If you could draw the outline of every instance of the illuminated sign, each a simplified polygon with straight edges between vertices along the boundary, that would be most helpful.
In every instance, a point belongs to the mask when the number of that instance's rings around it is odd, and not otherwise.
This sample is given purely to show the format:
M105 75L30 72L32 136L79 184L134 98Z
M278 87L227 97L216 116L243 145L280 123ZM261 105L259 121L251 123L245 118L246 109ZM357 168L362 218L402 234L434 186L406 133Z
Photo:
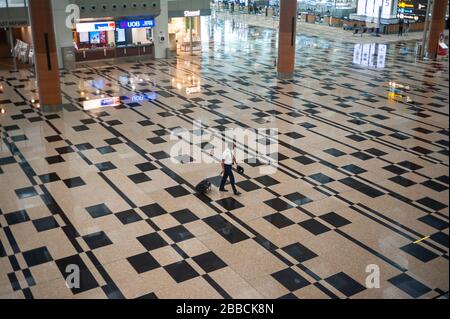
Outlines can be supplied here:
M150 101L156 100L157 96L158 95L154 92L150 92L150 93L141 94L137 95L133 95L131 98L132 103L133 102L137 102Z
M109 97L107 98L98 99L92 100L88 100L83 102L83 106L84 110L89 110L106 107L111 107L118 106L121 104L120 97Z
M148 19L138 20L123 20L118 23L120 29L124 29L141 28L151 28L155 27L155 20L152 18Z
M399 18L412 19L416 19L416 21L418 17L424 17L426 14L428 2L427 0L399 0L397 8L397 14Z
M116 27L116 25L114 21L106 21L106 22L86 23L80 23L76 24L76 31L80 33L80 32L84 32L105 31L114 31Z
M196 11L185 11L184 14L185 17L196 17L201 15L201 14L200 10Z
M197 86L195 87L190 87L186 88L186 94L191 95L189 94L194 94L201 93L201 86Z

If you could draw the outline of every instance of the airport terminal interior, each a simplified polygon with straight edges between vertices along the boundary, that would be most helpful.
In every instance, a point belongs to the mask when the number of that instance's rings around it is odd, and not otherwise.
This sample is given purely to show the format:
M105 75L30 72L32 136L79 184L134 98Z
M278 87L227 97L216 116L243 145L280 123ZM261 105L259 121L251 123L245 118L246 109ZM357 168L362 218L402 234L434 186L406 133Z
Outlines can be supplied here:
M128 18L118 13L111 19L86 6L97 1L60 1L81 6L81 20L60 34L68 14L51 0L27 0L27 7L9 5L0 10L29 10L28 26L5 27L0 36L12 49L0 61L0 299L442 299L449 299L449 90L447 1L436 0L426 13L411 11L414 18L396 12L427 1L388 1L394 14L362 19L358 4L378 1L340 1L330 4L291 0L269 1L116 1L129 4ZM247 155L239 164L245 172L234 172L239 197L228 183L226 192L220 192L222 154L212 140L231 142L226 132L239 129L257 131L249 140L235 140L236 149ZM142 3L158 13L135 17L133 3ZM195 186L207 178L212 184L210 192L198 192ZM349 17L327 19L331 13L354 9ZM79 285L68 284L74 268L79 276ZM35 17L53 15L53 22Z

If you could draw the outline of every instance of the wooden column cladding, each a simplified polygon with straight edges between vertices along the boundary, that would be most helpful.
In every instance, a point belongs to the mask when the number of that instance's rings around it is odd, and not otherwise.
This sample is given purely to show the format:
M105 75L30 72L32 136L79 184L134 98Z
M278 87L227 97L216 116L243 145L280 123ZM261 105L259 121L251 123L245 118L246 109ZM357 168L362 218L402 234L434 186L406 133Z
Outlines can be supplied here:
M55 111L59 109L62 103L59 71L58 67L57 52L53 19L51 0L29 0L28 2L35 57L35 66L40 103L42 111Z
M433 6L430 29L427 49L429 58L436 58L438 50L440 34L444 32L445 26L445 19L447 3L447 0L433 0Z
M278 73L280 78L292 78L295 68L296 37L297 27L297 0L280 0L280 22L279 31L278 64Z

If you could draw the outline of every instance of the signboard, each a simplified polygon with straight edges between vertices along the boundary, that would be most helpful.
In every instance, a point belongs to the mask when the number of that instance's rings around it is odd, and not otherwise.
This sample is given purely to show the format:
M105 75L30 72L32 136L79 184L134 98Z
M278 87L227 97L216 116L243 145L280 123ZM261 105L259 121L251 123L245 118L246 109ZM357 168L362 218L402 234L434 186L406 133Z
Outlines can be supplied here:
M427 0L399 0L397 13L399 18L410 19L416 19L416 21L418 17L424 17L426 14L428 2Z
M79 32L84 32L105 31L113 31L116 29L116 25L114 21L108 21L104 22L84 23L77 23L76 26L76 31Z
M154 18L148 18L150 19L132 20L125 20L119 21L118 26L121 29L143 28L154 28L155 26L155 22Z
M88 100L83 102L83 109L86 110L91 110L104 107L109 107L118 106L121 104L120 99L120 97L110 97L106 98L93 100Z
M198 11L185 11L184 14L185 17L196 17L201 15L201 14L200 10L196 10Z
M18 27L30 25L29 24L27 20L3 20L1 21L0 22L0 27Z
M151 92L149 93L148 93L136 95L131 96L131 101L136 103L147 101L153 101L157 99L157 95L155 92Z

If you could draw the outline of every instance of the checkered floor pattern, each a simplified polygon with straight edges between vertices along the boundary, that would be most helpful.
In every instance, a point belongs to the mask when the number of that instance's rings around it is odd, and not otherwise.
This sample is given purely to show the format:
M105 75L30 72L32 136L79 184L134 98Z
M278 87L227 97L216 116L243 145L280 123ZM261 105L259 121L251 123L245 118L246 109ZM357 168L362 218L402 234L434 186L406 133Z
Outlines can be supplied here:
M276 34L270 29L234 26L220 18L204 26L203 52L164 60L107 64L61 72L64 110L51 115L40 112L34 74L25 68L15 72L0 71L0 105L6 112L0 115L0 298L421 298L448 298L448 198L449 194L448 151L448 59L425 62L414 59L414 41L387 44L386 60L374 67L354 63L355 45L311 37L298 37L296 77L291 81L278 81L273 64L276 54ZM219 137L226 128L245 128L277 129L278 153L270 155L278 161L278 170L272 175L260 175L260 161L244 162L245 175L237 175L240 197L218 192L219 165L194 163L190 154L179 154L175 164L170 157L174 133L185 130L205 138L198 144L181 140L209 157L214 147L207 138ZM121 105L86 111L82 103L105 97L119 97ZM69 289L66 285L69 265L80 266L80 287ZM380 270L380 289L366 287L367 270L374 265ZM207 196L195 194L195 184L209 176L215 187ZM258 137L257 144L273 143L271 132ZM203 121L200 131L192 128L193 120ZM257 157L254 148L246 151Z

